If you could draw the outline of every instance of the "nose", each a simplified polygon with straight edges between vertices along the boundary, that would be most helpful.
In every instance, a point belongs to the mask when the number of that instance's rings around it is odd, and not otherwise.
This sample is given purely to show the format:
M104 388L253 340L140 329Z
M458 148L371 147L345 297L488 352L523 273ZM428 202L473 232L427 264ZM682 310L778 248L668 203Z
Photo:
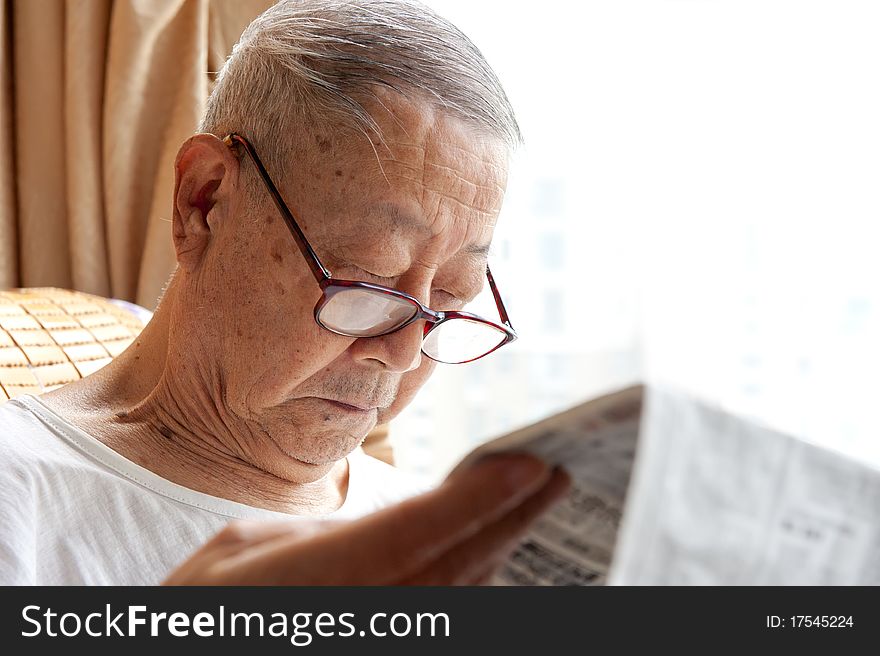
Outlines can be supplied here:
M404 373L418 368L421 363L422 354L421 349L424 332L424 321L419 320L391 334L378 337L356 339L349 348L354 358L360 360L373 360L382 364L387 371L397 373Z

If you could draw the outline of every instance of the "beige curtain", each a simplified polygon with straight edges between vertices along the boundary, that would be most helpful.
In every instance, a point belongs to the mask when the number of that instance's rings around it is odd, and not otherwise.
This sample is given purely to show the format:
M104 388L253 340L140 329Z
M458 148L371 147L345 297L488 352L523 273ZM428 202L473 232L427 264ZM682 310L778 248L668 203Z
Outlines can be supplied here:
M54 286L131 300L152 309L175 263L169 226L174 160L179 144L195 131L210 89L211 71L217 71L246 25L273 2L267 0L7 0L0 5L0 135L0 288Z

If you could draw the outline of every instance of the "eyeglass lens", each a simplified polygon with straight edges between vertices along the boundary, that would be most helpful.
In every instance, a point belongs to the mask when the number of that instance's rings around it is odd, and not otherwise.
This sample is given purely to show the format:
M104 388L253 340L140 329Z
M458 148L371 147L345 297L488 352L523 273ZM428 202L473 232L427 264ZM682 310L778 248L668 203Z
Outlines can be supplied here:
M321 309L319 316L321 323L332 331L355 337L367 337L380 335L402 325L411 319L419 311L414 305L404 300L390 295L364 288L354 287L338 291L330 297Z
M334 332L353 337L370 337L387 333L409 321L418 311L416 306L404 299L361 287L353 287L335 291L320 309L318 317L321 324ZM424 353L433 359L446 363L462 363L481 357L499 345L506 337L506 333L485 323L462 318L453 318L436 325L427 335L422 346Z
M424 340L422 347L423 352L431 358L445 363L454 364L466 362L482 356L496 348L506 337L505 333L487 324L463 318L454 318L439 324L431 330Z

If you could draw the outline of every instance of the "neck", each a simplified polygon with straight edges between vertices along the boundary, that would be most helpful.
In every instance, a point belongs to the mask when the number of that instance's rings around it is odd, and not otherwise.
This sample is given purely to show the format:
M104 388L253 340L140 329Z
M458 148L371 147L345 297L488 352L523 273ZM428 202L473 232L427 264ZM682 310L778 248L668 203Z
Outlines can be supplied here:
M259 429L228 412L224 405L220 376L200 366L197 349L188 348L175 352L170 341L172 319L178 305L178 286L173 278L153 318L129 348L95 374L42 396L46 403L69 421L130 460L173 482L198 491L253 506L294 514L325 514L339 508L347 492L348 471L345 459L330 465L307 480L279 475L249 458L247 446L253 439L262 439Z

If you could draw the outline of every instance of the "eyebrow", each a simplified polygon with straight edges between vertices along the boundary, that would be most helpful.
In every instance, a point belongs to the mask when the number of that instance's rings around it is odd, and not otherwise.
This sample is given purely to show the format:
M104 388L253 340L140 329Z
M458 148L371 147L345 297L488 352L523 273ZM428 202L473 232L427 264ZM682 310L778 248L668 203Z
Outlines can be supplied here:
M487 243L485 244L473 244L466 247L461 251L468 254L473 254L483 256L488 256L490 249L491 244Z
M369 209L367 215L391 219L395 224L408 229L421 235L426 235L430 233L430 228L423 221L419 221L415 216L405 210L395 203L384 202L371 206Z

